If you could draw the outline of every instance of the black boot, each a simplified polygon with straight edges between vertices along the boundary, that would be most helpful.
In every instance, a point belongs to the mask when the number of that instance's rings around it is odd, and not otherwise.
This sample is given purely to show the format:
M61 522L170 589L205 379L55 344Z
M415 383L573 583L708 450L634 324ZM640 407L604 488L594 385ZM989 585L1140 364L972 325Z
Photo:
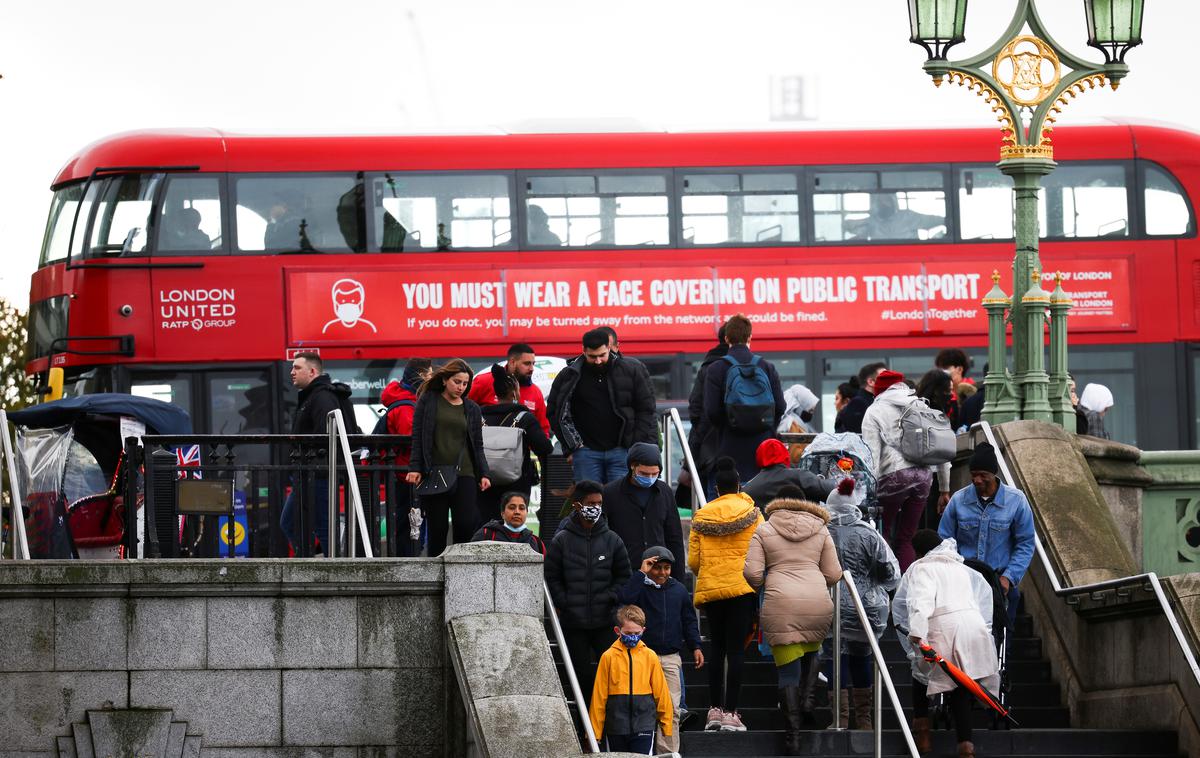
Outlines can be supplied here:
M785 745L784 754L793 756L801 754L800 733L803 727L801 712L801 689L797 686L789 686L778 689L780 709L784 717L785 725Z
M816 725L815 712L815 697L820 669L818 663L819 653L814 652L801 657L801 671L800 692L801 700L800 709L802 722L805 726L812 727Z

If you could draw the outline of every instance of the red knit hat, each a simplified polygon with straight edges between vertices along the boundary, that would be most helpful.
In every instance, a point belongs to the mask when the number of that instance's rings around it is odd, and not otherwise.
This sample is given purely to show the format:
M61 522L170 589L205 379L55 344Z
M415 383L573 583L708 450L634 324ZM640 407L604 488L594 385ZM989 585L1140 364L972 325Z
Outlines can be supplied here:
M884 370L878 374L875 380L874 391L875 395L879 395L895 384L903 382L905 378L903 374L899 372L888 370Z
M756 463L760 469L779 464L785 465L790 464L790 456L787 448L779 439L770 438L761 442L756 451Z

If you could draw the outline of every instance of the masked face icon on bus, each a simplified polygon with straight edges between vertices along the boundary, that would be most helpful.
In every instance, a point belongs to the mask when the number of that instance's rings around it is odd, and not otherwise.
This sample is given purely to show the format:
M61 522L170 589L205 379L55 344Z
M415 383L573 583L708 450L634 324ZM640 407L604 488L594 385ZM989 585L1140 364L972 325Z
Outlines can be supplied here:
M327 322L321 333L327 333L336 325L349 329L362 325L377 333L376 326L369 320L362 317L365 311L365 288L360 282L347 278L336 280L331 289L332 304L336 318Z

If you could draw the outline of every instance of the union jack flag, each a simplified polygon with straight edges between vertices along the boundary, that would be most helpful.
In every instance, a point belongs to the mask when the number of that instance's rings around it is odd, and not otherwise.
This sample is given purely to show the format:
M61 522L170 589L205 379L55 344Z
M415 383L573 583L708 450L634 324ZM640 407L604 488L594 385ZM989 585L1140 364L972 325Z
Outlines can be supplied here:
M190 473L192 479L202 479L202 472L198 469L201 465L201 452L199 444L194 444L187 448L180 447L176 448L177 464L180 467L196 467L196 471L190 472L186 472L182 470L177 470L177 479L187 479Z

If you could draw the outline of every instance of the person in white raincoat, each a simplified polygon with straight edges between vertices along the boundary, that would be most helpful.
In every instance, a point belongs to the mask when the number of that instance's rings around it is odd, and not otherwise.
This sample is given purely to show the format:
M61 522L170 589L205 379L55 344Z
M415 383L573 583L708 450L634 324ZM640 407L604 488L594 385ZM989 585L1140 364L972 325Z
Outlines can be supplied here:
M819 398L812 391L802 384L794 384L784 391L786 410L777 427L777 432L782 433L794 432L803 433L810 433L815 431L812 424L815 408L819 402Z
M949 692L948 701L955 720L959 758L974 758L974 748L971 738L970 712L973 696L960 687L941 669L925 661L918 649L921 644L927 644L990 692L996 692L999 681L997 650L990 630L993 608L992 590L982 575L966 566L953 539L943 540L934 530L920 530L911 541L917 557L902 578L892 604L893 622L912 666L913 676L914 738L921 753L931 749L928 695Z

